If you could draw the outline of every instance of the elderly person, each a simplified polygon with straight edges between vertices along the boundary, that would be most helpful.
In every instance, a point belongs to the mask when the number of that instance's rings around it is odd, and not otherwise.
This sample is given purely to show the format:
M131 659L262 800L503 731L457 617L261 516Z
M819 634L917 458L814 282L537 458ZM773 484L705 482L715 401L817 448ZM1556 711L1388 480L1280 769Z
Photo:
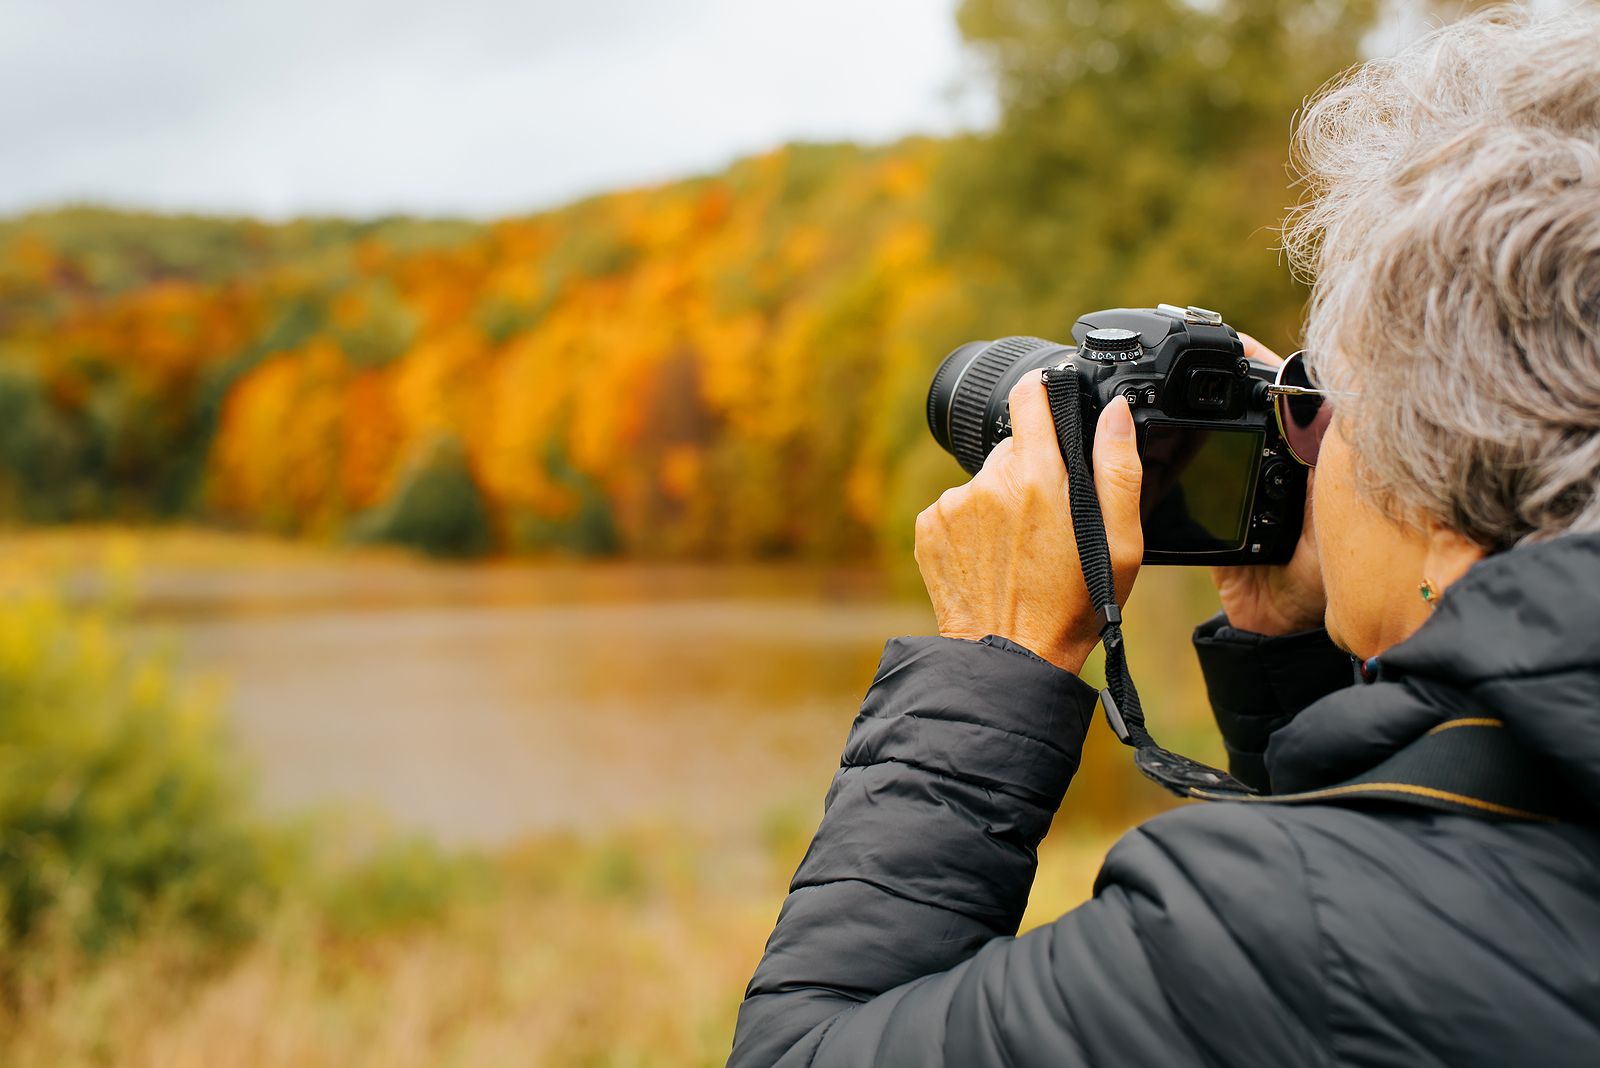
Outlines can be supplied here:
M919 519L917 553L941 636L892 640L850 739L819 832L799 870L740 1014L732 1065L1600 1064L1600 624L1600 20L1498 12L1461 22L1346 78L1308 108L1297 139L1312 198L1288 229L1288 247L1314 279L1307 351L1334 413L1314 461L1309 529L1290 565L1219 573L1224 616L1202 625L1195 640L1236 776L1304 804L1216 802L1187 805L1134 829L1110 852L1088 904L1017 939L1037 848L1075 769L1096 694L1075 677L1097 639L1066 509L1066 477L1036 373L1011 392L1015 441ZM1448 725L1486 729L1516 751L1517 789L1543 799L1539 812L1427 790L1341 804L1341 788ZM1121 592L1140 561L1139 467L1125 404L1103 411L1095 443L1096 477Z

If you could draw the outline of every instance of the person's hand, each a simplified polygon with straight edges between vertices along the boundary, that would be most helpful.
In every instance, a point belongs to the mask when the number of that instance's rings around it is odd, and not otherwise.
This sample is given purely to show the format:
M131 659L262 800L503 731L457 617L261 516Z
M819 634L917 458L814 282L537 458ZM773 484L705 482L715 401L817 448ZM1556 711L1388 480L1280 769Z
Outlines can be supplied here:
M1238 629L1266 635L1284 635L1323 626L1326 601L1311 519L1311 496L1308 483L1305 519L1300 539L1289 563L1280 565L1255 565L1211 568L1212 577L1230 625ZM1248 335L1241 334L1246 356L1250 359L1276 366L1283 360Z
M1013 641L1075 675L1099 640L1097 619L1080 566L1068 500L1068 480L1040 372L1025 375L1009 393L1012 434L992 451L980 472L967 484L948 490L916 519L915 554L942 636L975 640L993 634ZM1144 549L1139 507L1141 474L1131 414L1120 396L1101 412L1093 447L1095 481L1106 528L1119 604L1125 601L1137 574Z

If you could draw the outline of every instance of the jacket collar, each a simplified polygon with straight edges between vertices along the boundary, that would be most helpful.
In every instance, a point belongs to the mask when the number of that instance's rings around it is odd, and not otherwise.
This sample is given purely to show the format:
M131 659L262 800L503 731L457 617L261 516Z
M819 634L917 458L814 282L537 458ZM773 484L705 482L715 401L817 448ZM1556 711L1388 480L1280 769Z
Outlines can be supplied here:
M1464 716L1498 716L1518 743L1554 765L1568 787L1600 809L1600 534L1580 534L1516 549L1482 560L1448 590L1435 613L1413 636L1376 658L1375 681L1341 690L1313 704L1270 738L1266 761L1274 793L1298 792L1340 783L1370 769L1444 720Z

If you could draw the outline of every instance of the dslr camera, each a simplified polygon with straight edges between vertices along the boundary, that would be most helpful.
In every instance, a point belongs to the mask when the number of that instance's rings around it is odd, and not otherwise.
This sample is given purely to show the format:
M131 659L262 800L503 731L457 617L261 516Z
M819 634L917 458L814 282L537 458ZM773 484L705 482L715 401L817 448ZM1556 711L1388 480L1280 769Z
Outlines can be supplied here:
M1291 557L1302 528L1307 469L1293 459L1282 438L1268 391L1276 369L1248 360L1237 332L1212 310L1163 304L1153 308L1118 308L1084 314L1072 328L1073 345L1028 336L965 343L945 358L931 383L926 414L932 435L970 474L976 474L995 445L1011 433L1007 396L1012 386L1027 371L1061 365L1077 372L1084 411L1085 451L1092 455L1092 433L1100 410L1120 394L1128 400L1143 468L1141 508L1146 564L1234 565L1285 562Z

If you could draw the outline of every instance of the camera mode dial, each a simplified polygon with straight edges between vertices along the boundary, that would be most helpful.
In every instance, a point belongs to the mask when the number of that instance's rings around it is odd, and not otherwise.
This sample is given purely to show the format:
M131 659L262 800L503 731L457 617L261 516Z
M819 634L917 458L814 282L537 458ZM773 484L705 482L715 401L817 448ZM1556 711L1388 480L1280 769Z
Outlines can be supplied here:
M1085 358L1101 362L1133 361L1138 359L1142 351L1139 331L1117 328L1098 328L1090 330L1085 334L1080 351Z

